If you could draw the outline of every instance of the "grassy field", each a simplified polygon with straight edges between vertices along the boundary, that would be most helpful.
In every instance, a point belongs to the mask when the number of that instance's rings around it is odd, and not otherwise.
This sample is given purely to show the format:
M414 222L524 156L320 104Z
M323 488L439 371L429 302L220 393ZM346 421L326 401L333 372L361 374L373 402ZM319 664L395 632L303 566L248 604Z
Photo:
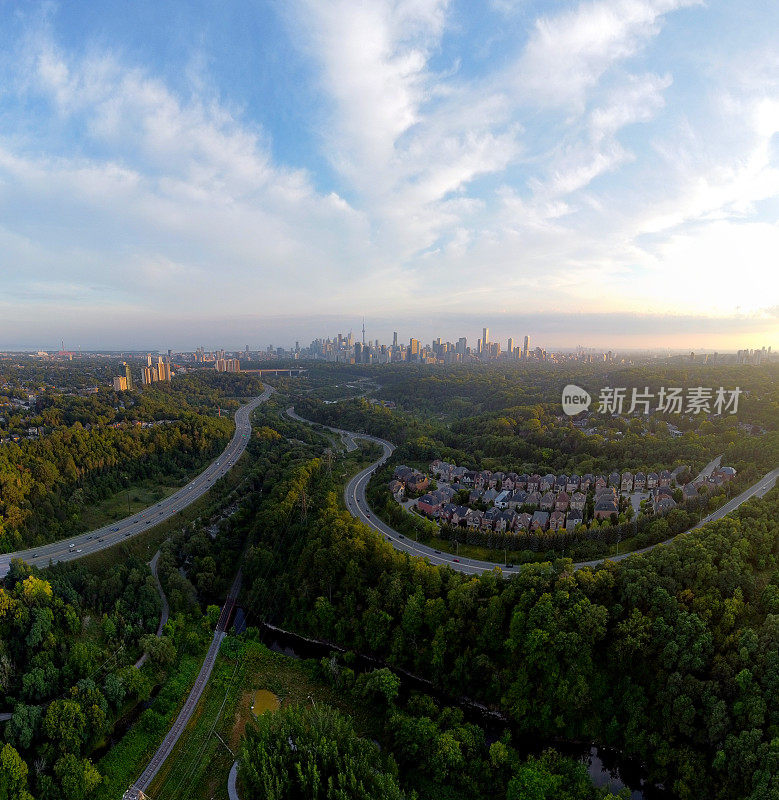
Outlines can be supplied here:
M250 463L248 454L244 453L236 464L224 477L220 479L202 496L171 518L109 548L84 557L83 562L92 569L102 569L124 559L131 553L149 561L160 545L176 530L213 510L217 499L226 497L243 481Z
M132 728L98 762L97 767L105 779L96 796L97 800L114 800L122 797L123 793L140 774L157 748L175 719L199 672L205 653L205 647L202 653L194 655L187 654L182 656L174 672L167 677L150 708L145 710Z
M159 481L148 479L106 498L98 503L85 508L81 514L81 520L87 526L87 530L92 530L140 511L169 496L183 486L206 467L209 462L205 462L198 468L192 470L182 481L165 480Z
M150 796L162 800L227 800L227 777L246 725L253 717L252 705L258 689L268 690L278 697L281 704L325 703L337 707L354 718L356 728L362 735L376 736L370 714L364 710L356 709L333 689L315 678L309 664L270 650L260 643L229 638L225 642L207 687L189 724L171 755L150 787Z

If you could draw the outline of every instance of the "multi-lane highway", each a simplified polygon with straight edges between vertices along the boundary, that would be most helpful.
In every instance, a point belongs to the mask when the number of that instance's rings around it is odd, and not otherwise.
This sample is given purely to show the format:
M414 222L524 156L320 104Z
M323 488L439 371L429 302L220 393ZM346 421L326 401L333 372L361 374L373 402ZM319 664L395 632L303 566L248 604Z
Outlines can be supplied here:
M383 448L382 457L353 477L347 484L344 494L347 507L352 515L383 535L397 550L425 558L432 564L447 565L458 571L468 574L478 574L500 567L503 572L516 572L522 565L508 566L482 560L452 555L412 540L390 527L375 515L367 503L366 488L371 476L392 454L394 447L390 442L379 438L327 426L323 426L347 439L361 438L376 443ZM695 528L727 515L752 496L762 496L774 486L779 475L779 467L767 474L746 490L703 519ZM578 562L573 565L575 569L601 564L607 560L621 560L633 555L647 552L660 545L652 545L640 550L584 562ZM291 407L286 413L293 419L310 424L317 424L297 415ZM712 468L720 461L716 459L704 469Z
M93 531L26 550L10 553L0 554L0 579L7 574L12 560L19 559L39 567L45 567L52 563L80 558L120 543L168 519L181 511L209 490L218 479L225 475L241 456L249 440L251 429L250 417L253 410L268 399L274 390L268 386L263 393L238 409L235 414L235 433L222 454L191 482L167 498L137 513Z

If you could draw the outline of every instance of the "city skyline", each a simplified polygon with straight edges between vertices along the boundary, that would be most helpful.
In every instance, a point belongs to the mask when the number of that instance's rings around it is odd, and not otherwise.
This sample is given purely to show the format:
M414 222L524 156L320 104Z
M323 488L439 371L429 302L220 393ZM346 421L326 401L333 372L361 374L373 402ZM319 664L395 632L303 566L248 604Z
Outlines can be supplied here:
M210 330L212 340L292 340L322 333L322 320L375 320L379 335L401 324L425 337L428 323L446 337L478 320L502 338L535 329L553 346L737 348L779 345L779 283L775 278L775 255L779 250L779 66L775 44L779 7L753 0L738 4L687 0L588 0L564 3L493 1L475 10L464 2L433 0L313 3L235 5L218 15L198 4L6 4L0 8L0 80L0 348L37 348L65 337L85 347L196 346ZM508 317L532 318L535 324L515 325Z

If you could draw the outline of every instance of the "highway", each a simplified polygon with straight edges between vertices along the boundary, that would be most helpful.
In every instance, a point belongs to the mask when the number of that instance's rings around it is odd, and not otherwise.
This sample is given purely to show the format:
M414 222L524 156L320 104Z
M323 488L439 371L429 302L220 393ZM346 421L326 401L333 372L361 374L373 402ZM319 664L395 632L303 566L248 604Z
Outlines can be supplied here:
M373 472L387 460L395 449L391 443L379 438L327 426L323 426L347 439L361 438L379 445L383 448L382 457L353 477L346 486L344 495L348 510L356 518L383 535L397 550L425 558L432 564L445 565L465 574L479 574L499 567L505 573L514 573L524 565L508 566L478 559L457 556L437 550L427 545L416 542L391 528L375 515L367 503L366 494L367 485ZM778 466L746 490L704 518L693 529L700 527L708 522L722 518L753 496L762 496L774 486L779 475ZM574 569L593 567L608 561L618 561L633 555L644 553L672 540L673 539L623 554L573 564ZM317 424L296 414L292 407L285 412L293 419L312 425ZM718 456L702 472L710 471L720 461Z
M250 417L253 410L270 397L274 390L267 386L263 393L238 409L235 414L235 431L231 440L221 455L191 482L167 498L137 513L93 531L33 548L11 553L0 554L0 579L7 574L13 559L20 559L30 564L43 568L52 563L74 560L94 553L122 542L165 521L181 511L208 491L218 479L224 476L238 460L244 451L249 440L251 429Z

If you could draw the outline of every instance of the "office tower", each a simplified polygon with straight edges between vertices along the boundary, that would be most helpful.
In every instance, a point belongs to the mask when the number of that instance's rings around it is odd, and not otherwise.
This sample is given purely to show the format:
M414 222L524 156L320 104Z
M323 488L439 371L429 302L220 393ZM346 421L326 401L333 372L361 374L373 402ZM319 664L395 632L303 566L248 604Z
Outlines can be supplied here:
M483 348L486 349L489 344L489 331L488 327L483 327L483 333L482 340Z
M354 346L354 360L357 364L362 362L362 353L363 347L360 342L356 342Z
M523 351L523 359L527 361L529 349L529 344L530 340L528 335L524 336Z
M134 386L133 383L132 374L130 366L125 362L123 362L127 390L133 390Z
M467 349L467 341L466 337L460 337L457 344L456 348L456 352L462 356L466 355Z
M481 338L480 337L477 341L477 354L481 356L483 348L483 343Z
M508 337L507 349L510 356L513 354L513 337Z
M411 337L409 348L409 359L414 361L418 360L419 354L419 340Z
M398 343L398 334L396 330L393 334L393 347L397 349Z

